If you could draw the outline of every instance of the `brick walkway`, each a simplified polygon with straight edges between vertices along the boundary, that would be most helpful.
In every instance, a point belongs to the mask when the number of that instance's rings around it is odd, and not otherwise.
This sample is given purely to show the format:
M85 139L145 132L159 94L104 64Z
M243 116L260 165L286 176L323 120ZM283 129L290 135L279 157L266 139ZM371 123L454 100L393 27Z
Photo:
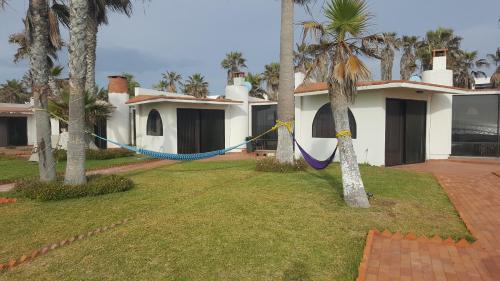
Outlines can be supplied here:
M359 281L408 280L462 281L466 280L481 281L493 281L500 280L500 178L493 173L500 170L500 163L490 162L482 162L471 163L456 161L431 161L424 164L410 165L398 168L415 171L432 172L436 177L446 192L470 231L477 240L474 244L470 244L463 240L457 243L451 239L443 240L439 237L428 238L424 237L418 238L411 234L403 235L398 233L394 234L387 232L370 231L365 248L365 252L360 268Z

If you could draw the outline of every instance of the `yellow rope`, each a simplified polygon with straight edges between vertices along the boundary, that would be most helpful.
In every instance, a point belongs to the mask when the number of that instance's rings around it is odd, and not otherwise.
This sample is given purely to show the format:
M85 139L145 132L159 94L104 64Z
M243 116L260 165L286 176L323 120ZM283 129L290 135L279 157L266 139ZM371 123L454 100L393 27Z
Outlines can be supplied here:
M280 127L286 127L287 129L290 133L293 133L293 121L289 121L287 122L279 120L276 120L276 126L275 124L276 129Z
M351 137L352 135L351 131L347 130L343 130L338 132L337 132L336 136L337 138L344 137Z

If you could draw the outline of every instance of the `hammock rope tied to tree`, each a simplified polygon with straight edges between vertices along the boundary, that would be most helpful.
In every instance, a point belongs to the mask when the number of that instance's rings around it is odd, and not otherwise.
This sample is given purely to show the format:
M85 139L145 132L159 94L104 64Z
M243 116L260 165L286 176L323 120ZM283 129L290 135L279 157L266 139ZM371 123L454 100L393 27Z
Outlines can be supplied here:
M256 140L281 127L285 127L291 135L295 144L296 144L304 158L305 161L312 167L319 170L324 169L330 165L334 158L338 149L338 144L331 156L324 160L318 160L305 151L295 138L293 132L293 121L285 122L280 120L276 120L276 125L259 135L236 145L223 149L208 152L189 154L179 154L159 152L145 149L120 143L100 136L92 132L86 131L84 132L99 139L113 144L121 148L154 158L161 159L183 161L189 161L205 159L214 157L226 154L228 152L238 148ZM341 131L336 134L337 138L344 136L351 136L351 131ZM70 123L63 118L52 113L49 113L55 118L67 124Z

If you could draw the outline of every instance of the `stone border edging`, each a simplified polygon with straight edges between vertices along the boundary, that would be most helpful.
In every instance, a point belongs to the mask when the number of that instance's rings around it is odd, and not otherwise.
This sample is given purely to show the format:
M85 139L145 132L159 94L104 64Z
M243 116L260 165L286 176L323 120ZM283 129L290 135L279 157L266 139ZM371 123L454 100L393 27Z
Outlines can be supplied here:
M72 244L74 242L82 240L107 231L112 229L120 225L127 223L130 219L127 218L122 220L105 227L95 229L94 231L90 231L85 234L76 235L69 238L56 243L51 244L32 251L31 254L23 255L16 259L12 259L5 263L0 263L0 272L6 270L11 269L17 266L35 259L36 258L46 254L49 252L58 248Z

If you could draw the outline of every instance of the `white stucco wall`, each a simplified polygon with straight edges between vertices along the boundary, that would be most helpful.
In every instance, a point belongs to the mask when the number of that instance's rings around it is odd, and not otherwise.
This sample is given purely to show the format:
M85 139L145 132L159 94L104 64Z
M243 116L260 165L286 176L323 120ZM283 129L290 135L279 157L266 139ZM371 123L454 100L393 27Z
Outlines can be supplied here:
M237 104L228 106L226 113L226 118L228 122L230 130L226 131L229 135L229 146L237 145L245 140L245 138L249 136L249 119L250 115L249 113L248 92L247 88L240 85L235 78L235 84L226 87L225 97L229 99L242 102L241 104ZM246 147L240 147L240 148L233 150L233 152L238 152Z
M420 93L407 89L383 89L385 90L361 91L356 98L355 102L350 108L357 123L357 138L353 140L355 150L359 163L365 163L380 166L385 165L385 135L386 113L386 98L422 100L427 102L426 130L426 159L439 159L448 158L451 152L451 96L444 94ZM329 102L327 93L324 94L296 97L296 137L300 144L313 156L322 160L330 156L336 144L336 139L318 138L312 138L312 123L315 116L320 107ZM300 157L300 152L296 148L296 156Z
M27 144L30 145L35 145L36 143L36 126L35 119L34 115L29 115L27 118Z
M161 103L153 103L136 105L136 141L138 147L155 151L171 153L177 153L177 108L189 108L204 109L225 110L225 146L228 147L235 144L230 142L231 128L231 120L228 116L228 105L218 105L196 104L176 103L165 102ZM163 129L163 136L152 136L148 135L146 130L148 114L152 109L155 109L159 112L162 119Z
M111 116L107 121L107 138L123 144L130 144L130 124L129 107L126 103L130 96L126 93L108 93L108 99L109 103L115 107L115 108ZM108 148L117 148L117 146L111 143L108 143Z

